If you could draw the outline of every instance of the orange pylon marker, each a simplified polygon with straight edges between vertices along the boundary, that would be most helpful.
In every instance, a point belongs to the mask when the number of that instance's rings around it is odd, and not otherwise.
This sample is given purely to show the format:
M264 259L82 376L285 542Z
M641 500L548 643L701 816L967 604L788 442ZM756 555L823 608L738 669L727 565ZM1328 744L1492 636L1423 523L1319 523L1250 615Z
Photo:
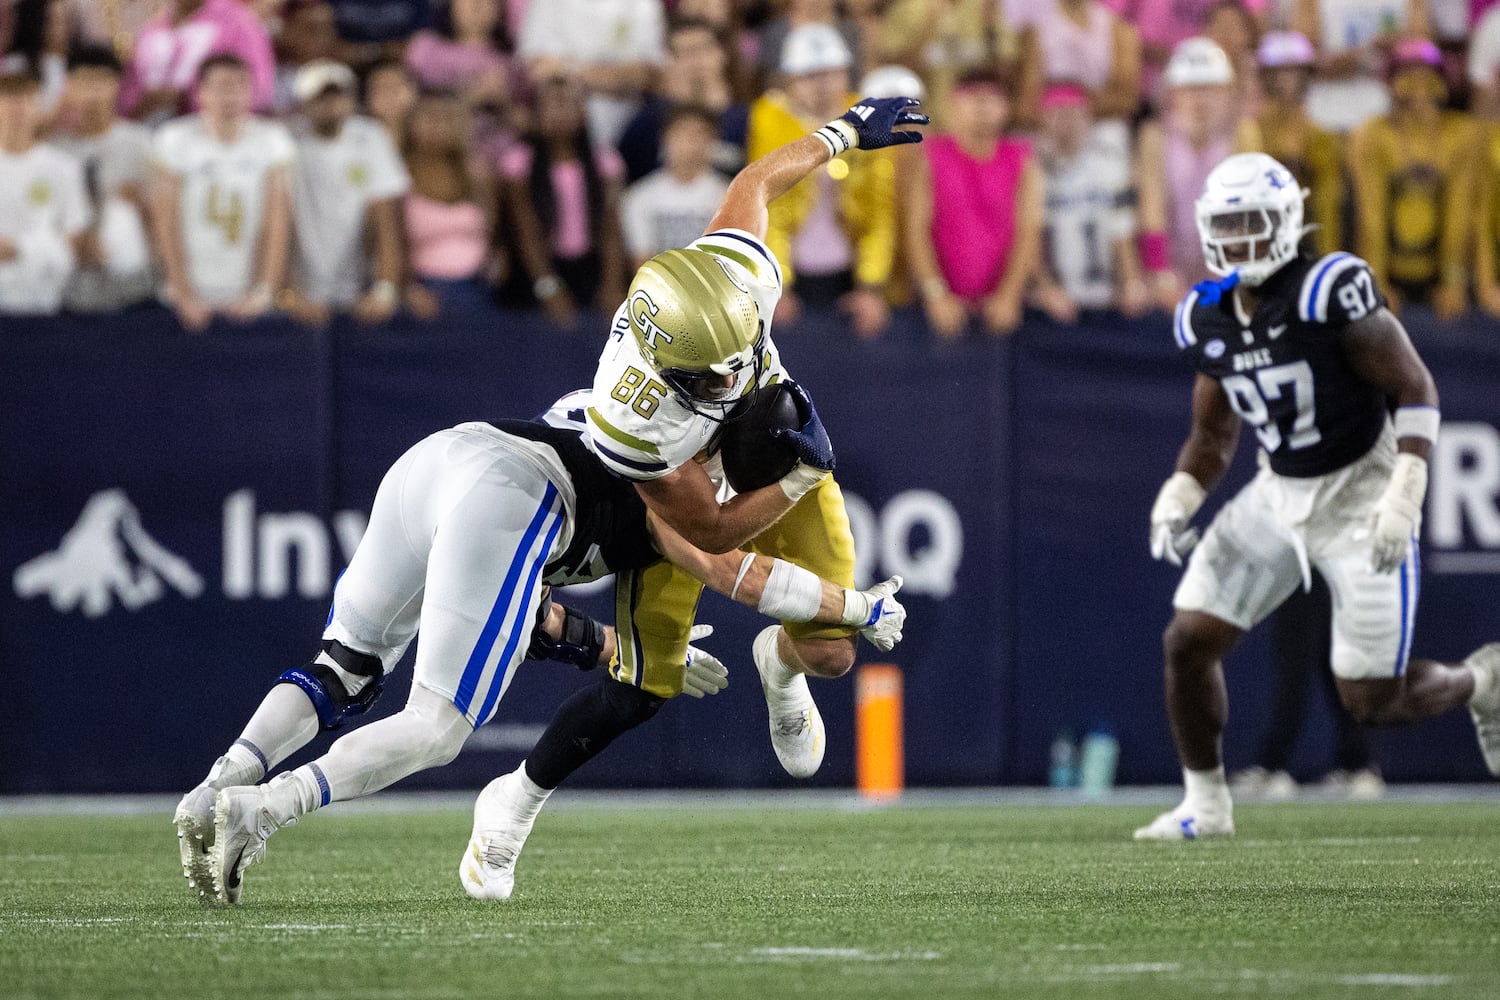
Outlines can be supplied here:
M894 798L900 795L904 787L903 705L903 673L897 665L886 663L864 664L858 669L856 679L856 771L857 787L861 796L873 798Z

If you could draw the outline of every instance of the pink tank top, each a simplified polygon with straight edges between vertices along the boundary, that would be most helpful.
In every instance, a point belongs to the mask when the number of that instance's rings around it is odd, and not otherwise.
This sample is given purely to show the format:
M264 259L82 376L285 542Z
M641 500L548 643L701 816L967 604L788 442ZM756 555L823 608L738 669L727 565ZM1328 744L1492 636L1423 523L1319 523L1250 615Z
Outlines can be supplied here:
M485 216L479 205L471 201L448 203L412 193L405 197L404 209L413 270L421 277L440 279L460 279L473 277L480 271L487 251L488 237Z
M1168 231L1173 269L1187 281L1194 282L1210 276L1205 265L1195 217L1195 203L1209 174L1231 151L1232 141L1229 136L1214 137L1202 150L1194 150L1188 140L1170 121L1166 122L1164 149L1166 162Z
M990 159L977 160L967 155L952 136L939 135L922 143L932 173L933 201L932 239L941 272L954 294L973 301L995 290L1005 272L1014 243L1018 196L1023 169L1032 156L1030 144L1023 140L1002 137Z
M1076 81L1093 90L1101 89L1108 81L1112 67L1114 14L1100 2L1089 4L1085 25L1081 25L1062 11L1058 0L1053 0L1038 15L1036 24L1045 78Z

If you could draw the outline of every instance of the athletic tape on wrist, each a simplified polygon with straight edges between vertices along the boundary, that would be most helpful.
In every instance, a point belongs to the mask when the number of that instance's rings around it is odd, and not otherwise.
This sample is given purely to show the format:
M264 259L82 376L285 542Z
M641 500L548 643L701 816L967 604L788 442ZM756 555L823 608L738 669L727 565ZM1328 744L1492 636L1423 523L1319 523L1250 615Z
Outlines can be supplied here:
M779 481L779 485L789 500L794 504L821 482L828 472L799 462L797 466Z
M869 622L873 608L869 597L862 592L844 588L844 603L842 615L842 624L860 627L866 626Z
M821 578L809 571L784 560L775 559L765 585L758 606L760 612L779 621L805 622L814 618L819 610L822 598Z
M1437 407L1416 405L1399 407L1396 411L1394 419L1395 432L1398 439L1406 437L1422 438L1435 446L1437 439L1441 421L1440 411Z
M853 129L846 123L841 120L835 120L815 131L813 135L822 141L828 149L831 158L835 158L857 145L857 135L853 134Z

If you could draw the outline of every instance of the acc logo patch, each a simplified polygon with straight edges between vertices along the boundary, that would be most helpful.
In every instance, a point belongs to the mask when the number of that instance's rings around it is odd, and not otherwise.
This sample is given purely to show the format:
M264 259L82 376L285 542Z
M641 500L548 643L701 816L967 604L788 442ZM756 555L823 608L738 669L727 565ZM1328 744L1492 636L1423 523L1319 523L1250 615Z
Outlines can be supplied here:
M363 164L349 164L346 173L346 180L351 187L364 188L369 182L369 169Z
M49 182L41 178L32 182L26 192L26 202L35 207L41 207L49 204L52 198L52 189Z
M1211 359L1216 360L1222 357L1226 351L1226 346L1222 340L1216 339L1205 344L1204 349L1205 356Z

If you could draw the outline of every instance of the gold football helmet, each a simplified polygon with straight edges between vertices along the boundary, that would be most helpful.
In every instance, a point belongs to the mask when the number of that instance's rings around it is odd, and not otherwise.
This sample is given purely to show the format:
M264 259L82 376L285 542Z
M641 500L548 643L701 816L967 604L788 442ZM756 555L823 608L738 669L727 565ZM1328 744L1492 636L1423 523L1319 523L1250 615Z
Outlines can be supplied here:
M641 350L663 380L690 410L717 420L725 419L731 408L754 389L762 367L764 326L756 301L740 277L730 270L733 265L710 253L693 249L673 249L654 256L638 269L627 296L626 310L632 332Z

